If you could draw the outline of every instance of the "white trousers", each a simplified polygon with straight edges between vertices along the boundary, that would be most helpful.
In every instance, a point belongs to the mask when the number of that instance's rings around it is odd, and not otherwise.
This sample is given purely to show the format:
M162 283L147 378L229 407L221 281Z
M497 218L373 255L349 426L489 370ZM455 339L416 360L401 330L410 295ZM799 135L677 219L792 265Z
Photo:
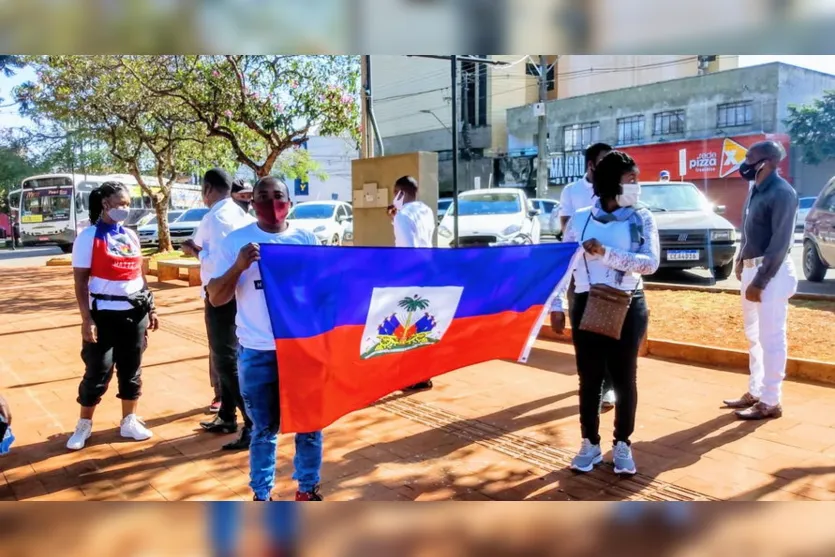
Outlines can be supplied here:
M745 332L749 345L749 393L768 405L773 406L781 403L782 387L787 361L787 319L789 300L796 292L798 280L793 262L788 257L762 293L762 301L758 303L751 302L745 299L745 291L756 275L758 268L744 268L741 283L743 312Z

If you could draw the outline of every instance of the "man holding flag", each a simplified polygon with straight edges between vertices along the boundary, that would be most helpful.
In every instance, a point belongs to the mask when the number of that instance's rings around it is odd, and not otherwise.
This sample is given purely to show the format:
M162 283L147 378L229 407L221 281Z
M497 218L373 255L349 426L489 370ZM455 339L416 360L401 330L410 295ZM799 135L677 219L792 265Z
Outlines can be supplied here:
M230 233L221 244L217 268L222 273L210 280L207 289L210 303L216 307L229 303L233 298L237 300L236 330L240 346L238 361L241 391L253 428L250 450L250 482L256 502L270 500L275 478L277 439L281 415L279 403L279 382L276 344L265 299L259 265L261 244L273 244L318 245L318 240L311 232L289 226L286 220L290 207L289 193L286 185L273 177L260 178L253 188L253 205L258 221ZM321 430L310 433L298 433L295 438L296 449L294 478L300 483L296 495L296 501L320 501L319 486L323 444Z

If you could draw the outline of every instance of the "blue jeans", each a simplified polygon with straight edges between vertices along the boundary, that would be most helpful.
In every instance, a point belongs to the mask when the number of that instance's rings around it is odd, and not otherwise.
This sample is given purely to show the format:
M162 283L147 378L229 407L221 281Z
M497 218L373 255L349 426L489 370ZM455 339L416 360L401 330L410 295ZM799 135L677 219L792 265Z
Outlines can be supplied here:
M230 557L239 553L237 547L241 525L241 513L242 505L237 502L212 502L209 507L209 537L213 546L213 556L218 557ZM277 502L264 507L264 525L267 530L269 539L274 548L289 551L294 547L298 534L298 527L299 519L297 507L291 502Z
M252 438L250 448L250 485L257 500L268 500L274 486L276 465L277 435L279 430L280 416L277 357L275 351L261 351L239 347L238 364L241 392L246 408L247 413L253 423ZM310 433L300 433L295 436L294 480L298 481L300 492L310 492L319 484L323 450L323 439L321 431Z

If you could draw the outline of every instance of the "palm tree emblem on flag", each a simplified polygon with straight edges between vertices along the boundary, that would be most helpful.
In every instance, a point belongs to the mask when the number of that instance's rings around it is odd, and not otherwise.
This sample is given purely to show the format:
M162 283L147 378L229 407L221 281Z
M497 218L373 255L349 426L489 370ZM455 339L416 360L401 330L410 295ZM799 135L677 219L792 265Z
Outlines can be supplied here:
M387 354L399 353L435 344L440 341L453 320L464 288L452 286L450 287L407 287L375 288L370 305L360 350L361 359L366 359Z

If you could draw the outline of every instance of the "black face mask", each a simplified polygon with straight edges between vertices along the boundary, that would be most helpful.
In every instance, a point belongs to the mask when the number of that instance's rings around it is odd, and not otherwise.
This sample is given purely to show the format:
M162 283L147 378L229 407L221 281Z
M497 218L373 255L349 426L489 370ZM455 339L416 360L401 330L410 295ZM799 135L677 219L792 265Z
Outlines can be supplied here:
M250 208L250 203L249 201L237 200L236 198L235 203L239 205L245 213L248 213Z
M744 180L750 181L755 180L758 173L757 166L767 159L762 159L757 162L753 164L749 164L746 162L742 163L739 168L739 173Z

